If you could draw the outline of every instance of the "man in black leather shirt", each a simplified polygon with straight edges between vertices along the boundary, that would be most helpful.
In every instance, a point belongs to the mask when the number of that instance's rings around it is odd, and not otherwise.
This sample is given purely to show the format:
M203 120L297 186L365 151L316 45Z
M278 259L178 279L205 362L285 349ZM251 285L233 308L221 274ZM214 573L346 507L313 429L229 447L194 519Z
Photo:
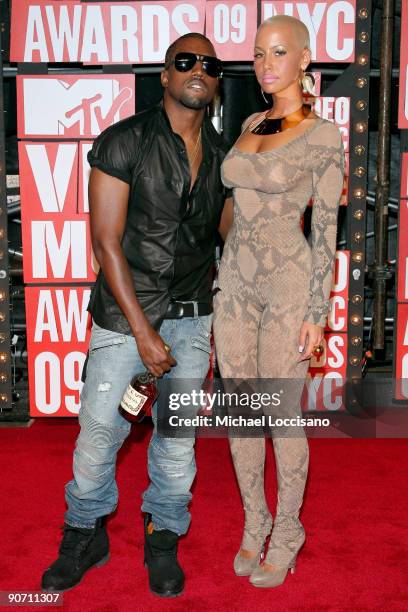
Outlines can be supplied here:
M211 283L216 233L226 197L220 178L220 165L227 149L206 115L206 107L215 94L221 66L210 40L199 34L189 34L180 38L170 46L161 78L165 96L160 104L111 126L96 139L88 158L92 168L89 187L92 244L101 269L92 292L89 309L94 319L85 382L82 393L79 420L81 427L74 454L74 478L66 486L67 511L65 515L64 535L58 558L42 576L42 589L49 591L64 591L78 584L87 570L108 560L110 548L104 519L116 508L118 497L115 475L117 453L129 433L130 425L117 411L121 398L131 378L143 368L162 378L204 379L209 366L212 307ZM177 560L178 537L187 531L190 520L188 509L195 470L194 438L164 438L157 433L157 413L153 411L155 425L148 452L149 487L143 495L142 509L145 514L145 561L148 568L150 589L159 596L170 597L180 594L184 587L184 574Z

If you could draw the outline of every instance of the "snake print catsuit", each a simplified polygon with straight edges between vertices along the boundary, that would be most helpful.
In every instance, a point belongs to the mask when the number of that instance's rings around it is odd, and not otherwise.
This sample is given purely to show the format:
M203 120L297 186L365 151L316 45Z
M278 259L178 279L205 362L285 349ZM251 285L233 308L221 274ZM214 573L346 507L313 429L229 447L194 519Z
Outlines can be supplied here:
M223 379L233 378L292 379L290 398L292 414L300 412L300 397L308 366L308 361L299 362L299 332L303 320L324 326L329 308L329 299L336 242L337 216L343 183L344 155L340 132L331 122L317 117L308 129L285 144L261 153L245 153L235 146L230 150L222 165L223 184L234 189L234 220L225 244L219 271L219 291L215 296L214 331L218 362ZM309 454L307 440L303 433L294 437L273 437L278 486L278 504L266 561L282 568L292 562L304 541L304 530L299 518L307 474ZM245 529L241 548L248 550L258 550L271 528L272 518L265 499L264 480L265 438L230 438L230 446L245 511ZM301 228L301 218L311 197L313 197L312 224L312 247L308 243Z

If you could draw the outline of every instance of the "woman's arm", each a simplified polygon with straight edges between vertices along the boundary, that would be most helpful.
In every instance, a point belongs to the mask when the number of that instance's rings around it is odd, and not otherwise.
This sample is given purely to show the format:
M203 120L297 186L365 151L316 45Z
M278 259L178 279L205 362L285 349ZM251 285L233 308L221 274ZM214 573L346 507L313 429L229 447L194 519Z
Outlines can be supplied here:
M309 358L315 345L320 343L323 338L323 333L330 307L329 297L332 284L333 268L336 246L338 208L342 193L344 169L344 151L340 132L335 126L327 124L326 129L326 142L316 149L316 160L312 169L313 185L312 232L312 266L309 291L310 297L308 307L300 333L299 350L302 354L301 360Z
M225 242L226 238L231 227L233 222L233 199L234 198L230 197L225 200L225 202L219 226L218 231L223 241Z

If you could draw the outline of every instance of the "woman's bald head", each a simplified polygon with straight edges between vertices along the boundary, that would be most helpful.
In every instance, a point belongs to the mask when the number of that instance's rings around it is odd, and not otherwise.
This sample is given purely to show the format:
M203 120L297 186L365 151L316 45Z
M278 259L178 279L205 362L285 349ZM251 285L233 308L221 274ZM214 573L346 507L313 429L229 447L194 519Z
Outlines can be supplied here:
M308 29L302 21L293 17L285 15L277 15L263 21L258 30L257 35L262 28L273 26L279 28L280 26L284 29L289 29L292 31L294 39L298 41L299 49L310 48L310 39Z

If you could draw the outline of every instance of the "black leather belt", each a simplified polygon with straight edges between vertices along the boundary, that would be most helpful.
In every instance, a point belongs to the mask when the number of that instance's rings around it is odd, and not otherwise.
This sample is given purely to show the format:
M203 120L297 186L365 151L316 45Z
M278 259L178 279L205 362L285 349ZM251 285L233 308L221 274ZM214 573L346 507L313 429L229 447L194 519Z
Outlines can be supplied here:
M174 301L176 302L170 302L164 317L166 319L180 318L187 317L195 317L194 308L194 303L185 303ZM197 303L198 311L198 316L202 316L210 314L213 312L212 304L204 303Z

